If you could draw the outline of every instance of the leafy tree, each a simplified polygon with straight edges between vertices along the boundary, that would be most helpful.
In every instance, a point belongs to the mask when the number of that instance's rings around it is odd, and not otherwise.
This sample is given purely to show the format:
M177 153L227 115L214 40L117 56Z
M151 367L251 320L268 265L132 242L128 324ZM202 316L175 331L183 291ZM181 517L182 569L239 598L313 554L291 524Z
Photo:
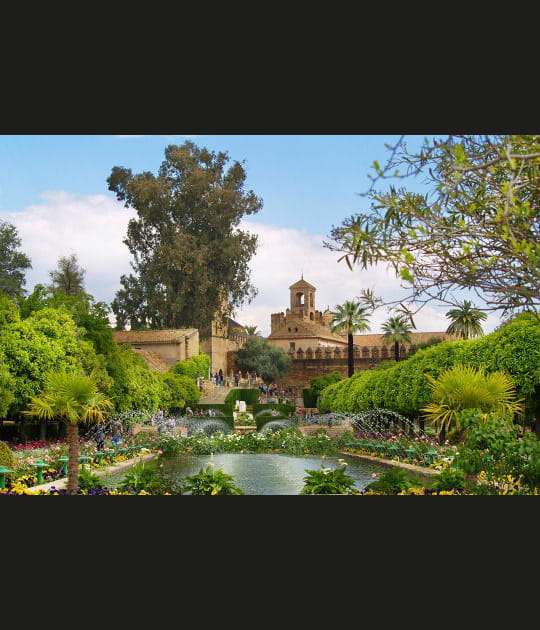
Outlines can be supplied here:
M134 273L121 278L122 287L111 304L120 330L129 322L132 330L148 328L157 329L187 327L208 328L217 312L226 318L229 311L252 299L257 293L250 280L249 262L256 250L257 237L239 229L241 219L260 210L262 202L253 192L244 190L246 174L242 165L236 161L227 169L228 153L213 153L188 141L181 145L169 145L165 150L165 158L156 177L150 171L134 175L130 169L114 167L108 179L109 188L126 206L136 210L138 217L130 220L125 243L133 256L132 266Z
M188 376L180 375L170 371L160 374L164 387L161 399L161 406L172 411L179 411L185 408L186 405L192 407L198 403L201 394L195 382Z
M25 294L24 286L26 281L24 276L25 270L32 268L31 261L23 252L19 251L21 244L21 240L18 234L16 227L4 220L0 219L0 290L11 296L19 296Z
M369 314L368 309L353 301L345 301L344 305L336 305L335 310L331 312L331 330L336 333L347 332L348 348L348 377L354 375L354 343L353 334L356 332L362 332L370 329L367 318Z
M445 316L452 321L445 332L456 335L457 337L465 339L475 337L483 336L483 330L480 322L487 319L487 314L472 307L472 303L465 299L462 304L457 308L449 310Z
M264 338L258 337L248 337L244 346L237 351L236 365L240 370L254 372L260 376L265 383L270 383L279 379L285 375L290 369L292 364L292 360L281 348L273 346Z
M79 292L84 290L84 282L85 270L78 265L78 260L76 254L71 254L70 256L60 257L58 261L58 268L49 273L52 282L49 288L54 293L62 293L69 296L74 296Z
M169 372L170 372L176 375L182 375L188 377L194 381L197 381L197 375L203 377L207 377L209 371L211 359L209 355L203 353L194 356L189 359L177 362L169 368Z
M253 336L260 335L260 333L256 325L252 326L246 326L245 329L246 333L250 336Z
M383 339L385 343L394 343L394 350L395 362L399 361L399 354L400 344L411 343L411 334L412 330L410 325L404 317L400 315L397 316L389 317L387 321L383 323L381 327L383 331Z
M43 308L24 320L20 319L16 306L5 298L0 300L0 350L13 381L12 391L13 399L8 410L10 414L17 415L26 407L30 396L35 396L45 385L45 374L50 371L83 370L88 373L98 366L96 354L91 343L82 339L80 332L69 313L51 308Z
M501 311L503 315L526 309L539 316L540 296L540 135L450 135L445 138L426 138L418 151L410 153L403 136L394 147L388 146L390 156L385 168L374 162L375 174L371 188L364 194L371 208L343 221L342 225L333 228L325 246L343 253L342 257L351 269L356 264L364 269L381 262L390 263L412 304L422 306L431 300L458 307L464 291L472 291L486 303L485 310ZM409 177L425 182L425 193L413 192L390 182ZM391 184L376 190L378 181Z
M78 489L79 423L84 422L102 423L108 410L112 408L112 402L102 393L98 391L95 382L90 378L76 373L62 372L55 372L48 375L46 381L45 388L40 395L31 398L29 410L22 413L44 419L57 418L67 424L68 458L68 477L67 494L76 494Z

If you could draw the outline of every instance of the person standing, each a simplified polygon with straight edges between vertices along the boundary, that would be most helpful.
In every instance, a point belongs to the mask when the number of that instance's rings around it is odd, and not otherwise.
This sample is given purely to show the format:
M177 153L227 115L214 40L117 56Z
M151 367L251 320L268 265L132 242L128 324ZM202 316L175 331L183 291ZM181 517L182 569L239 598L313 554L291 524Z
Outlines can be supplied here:
M123 429L121 420L116 417L112 424L112 443L115 448L121 443L122 439L122 429Z
M224 374L222 369L220 367L219 372L219 382L220 386L224 386Z
M166 422L166 425L168 429L172 436L174 434L175 422L174 416L173 418L172 416L168 418Z
M94 439L96 443L97 449L100 451L102 451L104 447L105 435L105 433L102 425L101 424L97 426L94 436Z
M161 407L159 407L154 417L155 423L157 427L158 433L159 434L161 434L163 428L164 414L164 413Z

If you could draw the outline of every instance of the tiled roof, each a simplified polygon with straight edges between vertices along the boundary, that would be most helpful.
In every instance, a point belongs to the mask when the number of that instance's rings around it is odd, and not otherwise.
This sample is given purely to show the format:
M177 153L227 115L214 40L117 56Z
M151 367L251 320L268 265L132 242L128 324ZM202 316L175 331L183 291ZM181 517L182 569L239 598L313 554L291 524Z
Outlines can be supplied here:
M308 338L318 338L334 342L337 345L347 345L347 340L346 338L331 332L329 328L321 324L299 320L293 320L269 335L268 339L287 338L285 339Z
M197 331L197 329L175 329L173 330L157 330L135 331L113 331L113 335L115 342L119 344L124 343L145 343L168 342L175 342L180 343L184 341L185 337L193 332Z
M353 335L353 344L362 347L366 346L368 347L377 346L379 347L384 345L383 334L360 334L356 335ZM441 338L445 340L452 340L453 336L448 334L445 332L412 332L411 335L412 344L425 343L434 337Z
M290 285L289 289L300 288L308 288L312 290L316 290L316 287L315 287L306 281L305 281L302 276L302 279L291 285Z

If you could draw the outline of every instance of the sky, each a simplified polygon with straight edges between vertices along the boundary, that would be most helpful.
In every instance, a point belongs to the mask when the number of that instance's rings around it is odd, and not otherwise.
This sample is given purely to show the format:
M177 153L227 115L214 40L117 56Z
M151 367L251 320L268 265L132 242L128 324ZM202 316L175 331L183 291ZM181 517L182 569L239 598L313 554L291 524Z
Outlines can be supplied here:
M270 335L270 315L289 308L289 286L302 277L316 287L315 306L320 312L358 297L362 289L369 288L377 295L394 299L405 294L393 274L382 265L368 270L349 270L344 261L338 262L339 254L323 246L331 230L349 216L368 209L367 200L359 195L369 189L374 159L383 165L390 156L385 144L394 145L400 136L379 134L369 135L296 134L180 135L14 134L0 136L0 219L16 226L22 250L31 259L32 269L27 271L25 288L29 293L37 283L48 284L60 257L75 253L85 273L85 289L97 300L110 304L121 287L120 277L131 272L129 251L124 242L128 221L137 215L135 210L124 206L108 188L106 180L115 166L128 168L137 174L147 170L157 175L167 145L182 144L187 140L213 151L227 153L231 161L241 161L246 171L245 191L251 190L262 199L262 210L241 222L240 228L259 235L258 251L251 261L251 279L258 292L255 300L233 313L233 319L244 325L255 325L263 336ZM429 304L414 317L418 332L445 331L450 321L444 315L450 306ZM390 313L382 307L370 317L371 333L381 333L380 327ZM484 332L490 332L501 322L496 314L489 314L483 325ZM424 136L407 136L407 145L418 147Z

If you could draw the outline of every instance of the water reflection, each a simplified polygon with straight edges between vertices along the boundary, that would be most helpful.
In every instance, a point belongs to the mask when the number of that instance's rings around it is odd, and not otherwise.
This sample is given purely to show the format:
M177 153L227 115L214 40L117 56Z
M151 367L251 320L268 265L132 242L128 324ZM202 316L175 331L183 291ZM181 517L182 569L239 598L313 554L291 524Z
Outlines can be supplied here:
M162 457L159 462L163 464L162 475L175 478L195 475L212 461L216 469L222 468L223 472L232 476L234 484L247 495L299 495L305 483L306 470L318 470L323 462L322 456L292 456L280 454L222 454L198 456L184 454L177 457ZM384 472L388 467L374 462L351 458L344 458L347 463L346 472L354 481L356 489L362 490L373 480L371 474ZM104 483L107 487L116 487L122 480L124 473L105 478ZM338 468L338 457L324 456L324 466Z

